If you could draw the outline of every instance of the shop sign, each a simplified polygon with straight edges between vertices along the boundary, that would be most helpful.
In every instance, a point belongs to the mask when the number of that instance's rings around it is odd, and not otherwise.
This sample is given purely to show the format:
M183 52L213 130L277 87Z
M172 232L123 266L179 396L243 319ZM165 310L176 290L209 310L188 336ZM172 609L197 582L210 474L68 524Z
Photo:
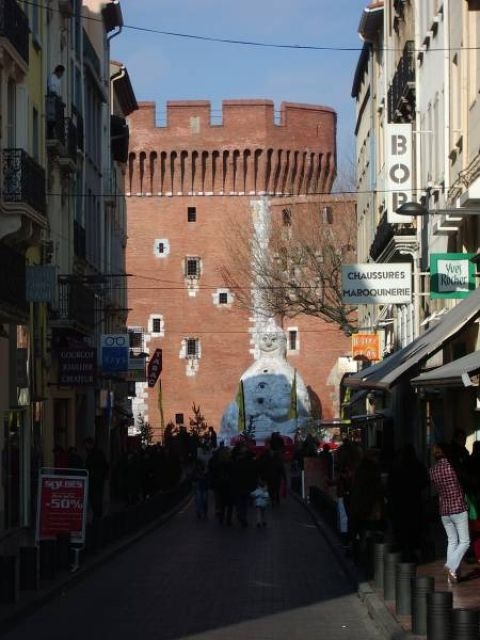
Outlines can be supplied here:
M412 199L412 125L403 123L392 123L386 125L385 141L386 145L385 155L386 159L386 181L387 223L403 223L408 222L409 218L395 212L403 204Z
M58 382L59 386L89 386L94 385L95 381L96 367L96 349L88 347L73 347L61 349L58 353Z
M406 304L412 301L412 271L410 263L389 263L377 264L365 263L365 264L342 265L342 300L344 304Z
M26 299L30 302L47 302L52 303L55 301L57 277L56 267L52 265L30 265L26 267Z
M430 270L431 274L430 287L430 298L466 298L475 288L475 264L469 260L476 254L468 253L445 253L441 254L431 254L430 259Z
M40 469L39 482L37 512L36 540L53 539L60 533L70 532L72 542L78 544L84 544L87 513L88 477L88 470L75 469L68 473L63 474L47 468Z
M363 357L371 361L376 361L380 360L380 340L378 334L354 334L352 337L352 357L355 358Z
M154 387L162 370L162 349L156 349L152 357L149 361L147 368L147 375L148 387Z
M104 372L110 373L127 372L129 368L129 337L127 333L122 334L105 334L101 336L101 367Z

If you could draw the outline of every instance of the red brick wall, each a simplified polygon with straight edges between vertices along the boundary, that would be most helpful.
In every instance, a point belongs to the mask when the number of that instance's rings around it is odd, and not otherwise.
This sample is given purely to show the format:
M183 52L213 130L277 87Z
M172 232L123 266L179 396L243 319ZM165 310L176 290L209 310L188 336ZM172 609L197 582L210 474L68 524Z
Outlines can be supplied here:
M130 117L130 160L126 191L131 193L127 200L128 219L127 269L132 275L129 279L129 325L146 327L150 314L161 314L165 321L165 337L151 339L147 345L150 353L160 346L163 350L162 393L165 422L173 420L175 413L183 413L188 424L192 403L200 406L209 423L218 429L223 411L235 396L240 376L252 362L249 313L232 306L212 304L212 293L224 285L219 271L225 263L224 239L231 219L248 224L251 218L251 201L263 193L298 193L315 203L323 200L318 191L330 191L335 173L335 136L336 114L329 108L307 105L282 104L279 124L274 123L273 102L262 100L224 102L222 125L210 125L210 104L204 101L167 103L167 127L155 127L154 103L141 103L139 110ZM348 353L350 342L337 327L315 319L297 317L284 325L298 327L301 350L289 359L321 399L324 419L336 417L334 403L337 387L326 384L338 357ZM181 340L186 337L200 338L202 354L197 375L186 376L186 360L179 357ZM184 278L183 261L186 255L201 257L202 273L196 295L189 297ZM160 426L156 389L148 391L148 418L154 429ZM154 240L167 240L171 249L168 257L154 256ZM187 222L188 206L196 207L197 222Z

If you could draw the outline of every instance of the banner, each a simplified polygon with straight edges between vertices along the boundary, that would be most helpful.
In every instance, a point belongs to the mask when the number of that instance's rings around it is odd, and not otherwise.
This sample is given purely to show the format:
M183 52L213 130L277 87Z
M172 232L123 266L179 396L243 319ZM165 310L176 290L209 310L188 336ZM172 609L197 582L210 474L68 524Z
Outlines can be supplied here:
M288 414L288 419L297 419L297 391L296 372L295 368L290 395L290 404Z
M36 540L53 539L60 533L70 532L72 543L83 544L85 540L85 534L87 514L88 478L88 471L82 469L60 470L41 468L39 478L37 514Z
M238 432L244 432L246 428L245 402L244 394L243 381L240 381L236 401L238 408Z

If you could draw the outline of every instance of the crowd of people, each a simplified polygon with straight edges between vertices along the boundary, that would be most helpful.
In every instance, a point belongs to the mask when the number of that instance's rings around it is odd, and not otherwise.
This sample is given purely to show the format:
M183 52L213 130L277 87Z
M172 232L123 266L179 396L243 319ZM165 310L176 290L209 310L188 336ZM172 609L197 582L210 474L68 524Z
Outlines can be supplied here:
M286 474L283 456L283 441L278 433L273 433L266 446L259 451L253 449L247 439L241 439L232 447L227 446L222 442L212 453L208 460L197 458L192 475L194 489L196 512L199 519L206 519L208 515L208 498L210 490L213 496L215 517L219 524L231 525L235 522L245 529L249 523L249 507L254 505L256 512L256 523L259 528L266 525L266 506L278 507L282 493L286 488Z

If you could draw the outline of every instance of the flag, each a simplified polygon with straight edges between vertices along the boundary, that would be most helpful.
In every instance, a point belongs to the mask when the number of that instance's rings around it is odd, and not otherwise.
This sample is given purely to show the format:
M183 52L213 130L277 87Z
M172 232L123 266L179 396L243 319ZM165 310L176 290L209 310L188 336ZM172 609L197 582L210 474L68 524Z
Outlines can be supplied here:
M238 421L237 426L239 432L244 432L246 428L245 403L243 382L242 379L239 384L239 388L237 394L236 401L238 408Z
M288 419L297 419L297 393L296 372L295 368L290 395L290 404L288 414Z
M160 428L161 438L163 442L163 439L165 427L164 421L163 402L162 394L161 379L159 379L158 384L158 406L160 417Z

